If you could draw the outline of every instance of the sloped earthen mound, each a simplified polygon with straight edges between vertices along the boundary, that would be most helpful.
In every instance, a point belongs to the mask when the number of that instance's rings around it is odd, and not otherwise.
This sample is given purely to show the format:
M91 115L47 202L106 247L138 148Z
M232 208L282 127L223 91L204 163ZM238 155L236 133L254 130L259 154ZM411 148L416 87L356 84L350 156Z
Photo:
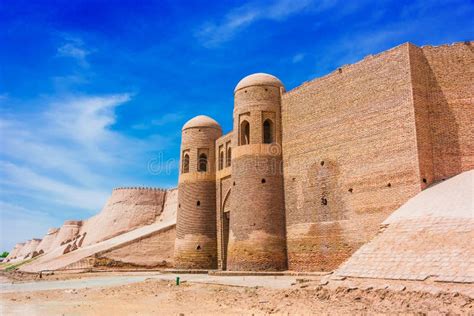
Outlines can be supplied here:
M395 279L422 280L432 277L437 281L470 283L474 282L474 248L472 244L474 233L474 220L473 193L474 171L471 170L428 188L411 199L384 221L381 231L374 239L362 247L337 270L336 274L342 276Z

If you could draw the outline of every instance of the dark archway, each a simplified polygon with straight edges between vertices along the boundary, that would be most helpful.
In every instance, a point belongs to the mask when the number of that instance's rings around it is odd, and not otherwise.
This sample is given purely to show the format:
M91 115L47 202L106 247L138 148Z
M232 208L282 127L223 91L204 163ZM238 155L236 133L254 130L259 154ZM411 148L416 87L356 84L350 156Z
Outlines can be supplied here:
M273 122L269 119L268 119L264 121L263 126L263 142L266 144L270 144L274 142L274 126Z
M241 122L240 129L240 145L245 145L250 144L250 125L248 121L245 120Z
M199 156L198 172L206 172L207 170L207 155L203 153Z

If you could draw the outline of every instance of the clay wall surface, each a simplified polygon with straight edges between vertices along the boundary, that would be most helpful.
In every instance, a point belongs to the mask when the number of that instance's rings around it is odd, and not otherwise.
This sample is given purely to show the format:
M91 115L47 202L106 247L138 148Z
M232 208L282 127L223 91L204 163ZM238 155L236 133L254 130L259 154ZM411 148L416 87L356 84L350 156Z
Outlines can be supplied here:
M83 222L81 221L68 220L61 226L54 241L51 246L51 249L59 248L60 247L66 243L67 243L73 240L79 233Z
M116 249L102 253L97 256L99 261L103 260L106 264L110 264L118 266L122 265L126 266L153 267L167 267L171 268L173 265L174 243L175 243L176 231L175 226L173 226L168 229L136 241L134 242Z
M433 154L434 180L438 181L474 168L474 99L473 95L474 87L474 42L459 43L434 47L430 46L421 47L422 54L411 54L412 59L420 60L425 66L421 68L412 67L413 73L426 72L429 77L429 91L426 98L429 104L430 120Z
M30 258L40 242L41 242L41 239L32 239L25 243L25 246L21 248L21 249L18 254L17 258L22 259Z
M25 246L25 243L17 243L13 249L9 254L7 257L7 260L12 260L17 258L19 253L20 253L21 249Z
M163 210L159 216L157 217L155 222L160 223L171 223L175 224L176 222L177 211L178 205L178 190L179 189L175 188L173 189L169 189L166 191L165 200L163 207Z
M381 222L394 210L422 189L417 155L415 121L412 98L408 45L405 44L375 56L369 56L359 63L341 68L329 75L306 83L282 96L283 150L287 235L289 270L333 270L363 244L375 235Z
M142 226L152 224L162 212L166 191L161 189L149 188L117 188L112 191L112 194L99 214L85 221L81 229L80 235L86 233L83 245L89 245L118 235Z
M53 245L59 231L59 229L55 228L50 228L37 247L36 251L38 254L50 252L52 246Z

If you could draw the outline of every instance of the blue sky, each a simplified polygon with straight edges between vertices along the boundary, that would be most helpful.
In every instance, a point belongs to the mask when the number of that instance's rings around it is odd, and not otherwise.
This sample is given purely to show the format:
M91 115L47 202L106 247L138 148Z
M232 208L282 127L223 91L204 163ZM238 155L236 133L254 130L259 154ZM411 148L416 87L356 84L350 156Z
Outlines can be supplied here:
M421 45L436 45L474 39L474 2L466 0L438 1L347 1L327 0L215 1L73 1L2 0L0 4L0 187L1 233L0 250L8 250L17 242L44 235L48 227L61 225L64 220L87 218L99 211L115 186L135 186L174 187L177 182L177 160L179 156L180 128L189 118L204 113L218 120L226 133L232 124L233 88L242 77L255 72L268 72L280 78L289 90L306 81L325 75L341 65L356 62L369 54L374 54L408 41Z

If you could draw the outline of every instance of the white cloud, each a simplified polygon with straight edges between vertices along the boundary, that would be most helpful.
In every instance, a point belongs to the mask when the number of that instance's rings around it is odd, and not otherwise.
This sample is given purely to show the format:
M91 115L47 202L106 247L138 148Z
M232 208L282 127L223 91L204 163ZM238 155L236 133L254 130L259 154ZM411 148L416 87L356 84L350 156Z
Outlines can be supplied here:
M22 240L37 236L31 236L32 231L36 232L38 225L45 229L46 224L51 225L53 220L64 219L65 214L82 214L79 218L85 218L99 211L110 194L112 188L118 186L135 186L147 184L138 182L151 173L147 170L149 161L176 140L156 134L139 139L118 131L114 128L117 122L116 109L130 101L133 95L124 93L120 94L98 96L88 95L72 95L50 98L43 104L44 110L38 113L15 113L3 112L3 116L0 120L0 202L0 219L2 232L10 226L17 227L23 231L12 235L2 235L2 242L11 245ZM36 202L43 210L51 208L51 212L46 218L39 210L31 211ZM18 223L8 215L15 209L21 213L28 208L28 213L16 216ZM156 124L160 124L177 118L170 113Z
M197 38L201 41L204 46L209 47L213 47L229 40L236 34L257 21L262 20L282 21L294 15L310 9L319 11L324 10L334 4L333 0L316 1L314 0L301 0L297 1L291 0L276 0L272 1L256 2L255 1L233 9L226 13L221 21L210 21L201 26L196 33Z
M86 68L90 66L87 60L87 56L92 52L85 48L84 42L80 39L68 36L65 36L65 43L57 49L57 55L61 57L69 57L75 59L79 64L81 66Z

